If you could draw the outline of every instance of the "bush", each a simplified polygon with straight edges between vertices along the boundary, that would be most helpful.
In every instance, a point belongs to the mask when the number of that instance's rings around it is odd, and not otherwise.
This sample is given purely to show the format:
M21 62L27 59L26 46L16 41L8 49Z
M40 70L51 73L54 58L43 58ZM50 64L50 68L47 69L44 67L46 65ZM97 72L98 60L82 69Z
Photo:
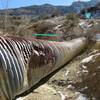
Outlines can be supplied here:
M2 33L5 34L12 35L16 35L21 36L30 35L30 32L32 35L32 31L31 31L28 29L27 28L30 24L31 23L31 19L30 18L26 16L18 17L12 16L8 16L7 19L6 26L5 28L5 23L1 21L4 19L0 17L0 23L2 27L0 27L4 32Z
M44 13L45 14L41 14L39 17L39 19L44 19L42 20L48 19L51 17L49 15Z
M77 14L73 13L68 13L70 14L67 14L65 19L64 26L64 27L67 32L71 30L76 26L77 26L77 25L79 21L79 16Z
M38 23L35 25L35 32L38 33L46 33L49 28L50 30L53 26L54 25L48 22L43 21Z

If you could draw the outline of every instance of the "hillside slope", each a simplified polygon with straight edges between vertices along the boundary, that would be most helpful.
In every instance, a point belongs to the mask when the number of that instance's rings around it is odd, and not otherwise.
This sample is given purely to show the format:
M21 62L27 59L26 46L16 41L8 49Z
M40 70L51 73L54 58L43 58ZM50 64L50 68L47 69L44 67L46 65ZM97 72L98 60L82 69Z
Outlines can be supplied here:
M55 6L50 4L36 5L35 5L24 7L12 9L8 9L7 11L9 15L22 16L22 15L33 16L37 16L41 15L41 13L42 11L42 14L46 14L51 15L56 13L57 14L62 15L66 14L70 12L77 12L77 13L81 11L79 10L85 9L83 8L94 6L99 2L100 2L99 0L90 0L92 1L84 2L79 1L73 2L71 6ZM5 10L1 10L0 13L0 14L4 14L5 12Z

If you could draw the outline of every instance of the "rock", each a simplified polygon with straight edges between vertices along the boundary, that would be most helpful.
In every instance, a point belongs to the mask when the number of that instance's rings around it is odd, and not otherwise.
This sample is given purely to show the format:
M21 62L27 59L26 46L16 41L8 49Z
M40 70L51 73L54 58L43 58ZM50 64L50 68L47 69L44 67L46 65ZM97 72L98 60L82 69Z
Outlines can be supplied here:
M66 99L65 95L64 95L59 91L57 92L60 94L61 98L61 100L65 100Z
M71 89L72 90L76 88L70 84L70 85L67 86L67 89Z
M77 98L76 100L88 100L84 95L80 94Z

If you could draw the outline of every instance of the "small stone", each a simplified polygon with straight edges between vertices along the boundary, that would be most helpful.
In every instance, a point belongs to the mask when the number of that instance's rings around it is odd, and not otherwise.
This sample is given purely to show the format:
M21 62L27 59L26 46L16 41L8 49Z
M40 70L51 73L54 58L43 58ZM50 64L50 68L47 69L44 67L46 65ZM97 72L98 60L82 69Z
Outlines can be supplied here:
M75 89L75 87L70 84L70 85L67 86L67 89Z

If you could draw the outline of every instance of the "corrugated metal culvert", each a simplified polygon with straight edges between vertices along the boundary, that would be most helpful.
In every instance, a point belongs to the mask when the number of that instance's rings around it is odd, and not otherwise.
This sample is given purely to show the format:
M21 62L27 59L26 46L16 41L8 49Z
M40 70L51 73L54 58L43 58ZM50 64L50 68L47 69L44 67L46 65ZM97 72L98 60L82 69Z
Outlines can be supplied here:
M0 100L12 100L16 96L29 89L43 78L52 72L65 64L70 60L84 48L86 44L86 40L85 38L81 38L75 39L71 41L67 42L55 42L39 40L28 39L15 37L0 37Z

